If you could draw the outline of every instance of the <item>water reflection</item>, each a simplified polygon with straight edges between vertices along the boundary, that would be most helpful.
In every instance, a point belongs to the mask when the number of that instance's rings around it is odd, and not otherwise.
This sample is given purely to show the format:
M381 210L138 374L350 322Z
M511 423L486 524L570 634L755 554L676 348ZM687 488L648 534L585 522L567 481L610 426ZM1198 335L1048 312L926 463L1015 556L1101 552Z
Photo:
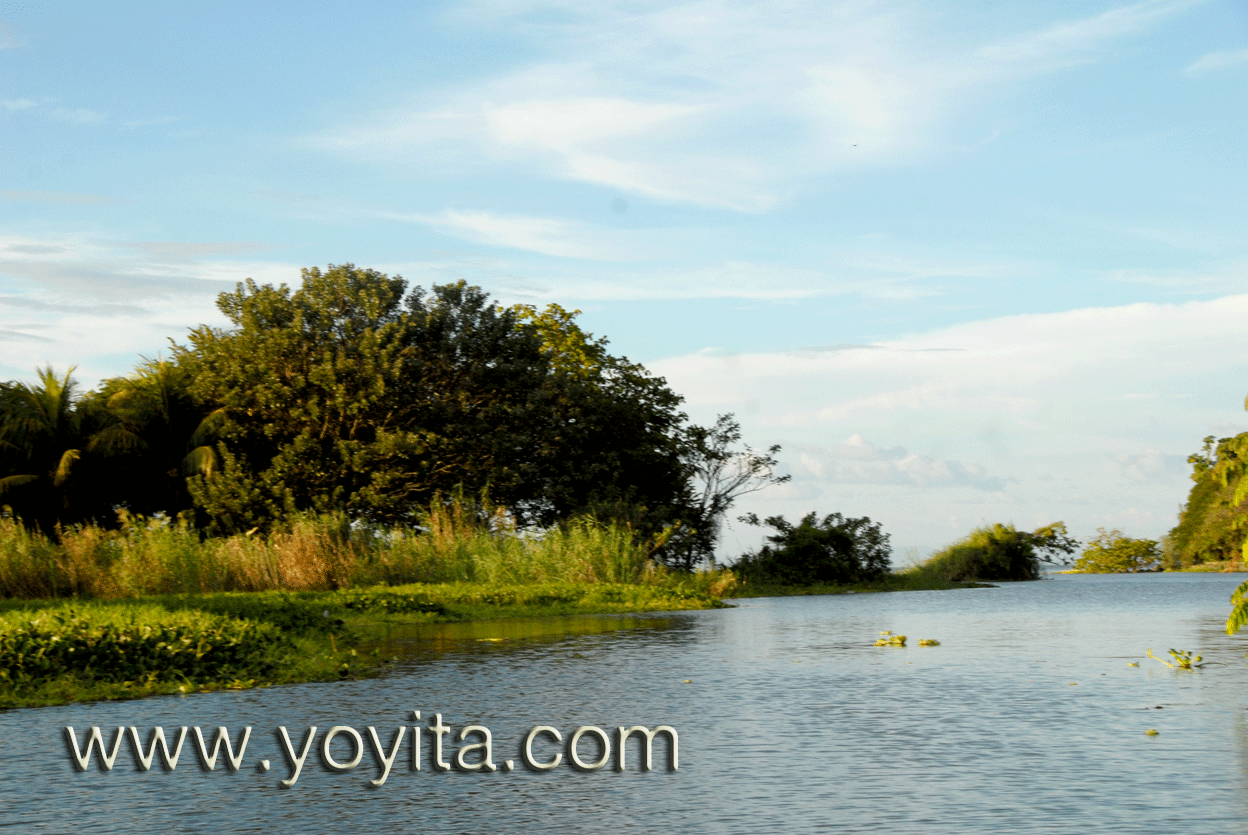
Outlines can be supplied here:
M495 657L500 653L507 653L565 642L572 638L651 630L689 629L688 619L659 614L655 615L585 615L554 617L546 619L514 619L436 624L401 624L384 622L371 626L378 638L361 645L364 653L376 649L385 657L397 656L402 664L427 663L447 654L478 654Z

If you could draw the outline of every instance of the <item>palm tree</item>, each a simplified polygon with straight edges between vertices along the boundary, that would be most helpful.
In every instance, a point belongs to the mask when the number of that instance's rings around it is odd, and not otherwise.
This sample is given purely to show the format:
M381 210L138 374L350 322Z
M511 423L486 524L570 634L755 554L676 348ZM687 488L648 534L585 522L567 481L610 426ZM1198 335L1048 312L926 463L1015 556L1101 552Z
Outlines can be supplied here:
M206 414L189 393L189 376L186 369L169 360L144 358L131 375L106 381L99 396L105 404L109 422L92 436L88 449L113 461L112 474L118 501L141 513L163 511L171 516L191 506L184 479L193 475L210 475L218 469L218 459L212 444L224 420L224 412L219 409Z
M0 505L9 505L27 522L47 529L70 516L71 482L82 455L82 414L79 409L72 367L60 378L51 366L36 370L39 380L38 384L10 383L5 386L0 401L0 450L5 464L0 482Z

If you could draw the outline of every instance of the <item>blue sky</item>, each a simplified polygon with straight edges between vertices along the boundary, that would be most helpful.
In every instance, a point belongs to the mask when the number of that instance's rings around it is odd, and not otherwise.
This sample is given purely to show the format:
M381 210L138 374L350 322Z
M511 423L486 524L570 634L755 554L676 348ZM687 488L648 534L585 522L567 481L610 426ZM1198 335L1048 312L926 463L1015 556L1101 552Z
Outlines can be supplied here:
M901 548L937 548L983 522L1008 521L1030 528L1059 519L1084 538L1100 526L1156 538L1171 527L1189 485L1185 460L1205 437L1247 430L1248 222L1248 3L1238 0L1115 2L479 2L448 4L102 4L0 3L0 379L31 379L35 365L76 366L84 387L127 370L201 322L221 324L214 296L245 278L297 285L300 267L349 262L398 274L421 286L467 278L500 300L581 308L581 324L667 379L699 423L732 410L755 448L780 442L791 483L748 498L738 510L797 517L810 510L872 516ZM755 545L759 532L736 524L724 534L726 554Z

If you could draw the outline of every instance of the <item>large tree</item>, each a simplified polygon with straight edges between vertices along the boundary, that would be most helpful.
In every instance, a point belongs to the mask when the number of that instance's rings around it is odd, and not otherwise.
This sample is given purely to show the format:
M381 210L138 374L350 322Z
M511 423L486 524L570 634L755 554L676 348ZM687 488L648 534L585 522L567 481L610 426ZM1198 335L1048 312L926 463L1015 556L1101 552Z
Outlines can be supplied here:
M505 309L492 304L484 292L463 282L407 292L404 280L347 265L304 271L300 290L248 283L220 297L218 305L234 328L196 328L175 356L191 377L191 393L221 414L215 472L190 479L196 503L223 531L262 525L297 510L339 510L385 522L413 522L438 492L488 490L493 500L512 509L523 523L548 524L576 511L622 505L662 508L671 517L688 504L680 398L639 366L606 353L604 342L581 332L562 310Z

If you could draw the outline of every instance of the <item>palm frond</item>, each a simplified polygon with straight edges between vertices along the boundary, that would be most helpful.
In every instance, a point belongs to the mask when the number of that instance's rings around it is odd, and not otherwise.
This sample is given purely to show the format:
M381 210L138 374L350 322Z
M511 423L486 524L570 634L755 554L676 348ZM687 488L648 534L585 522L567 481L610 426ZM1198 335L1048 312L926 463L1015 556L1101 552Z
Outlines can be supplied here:
M33 475L15 475L1 478L0 479L0 499L28 484L38 481L38 477Z
M74 465L81 457L80 451L76 449L65 450L61 457L54 475L53 483L57 486L63 485L70 475Z
M197 475L210 476L219 470L219 460L215 450L210 446L202 445L195 448L183 458L181 467L184 475Z
M218 408L207 415L199 424L193 433L188 444L193 447L202 447L215 441L226 424L228 417L224 408Z
M134 431L122 425L113 425L99 431L92 437L87 446L87 450L91 452L98 452L106 455L125 454L144 451L148 448L148 444Z

